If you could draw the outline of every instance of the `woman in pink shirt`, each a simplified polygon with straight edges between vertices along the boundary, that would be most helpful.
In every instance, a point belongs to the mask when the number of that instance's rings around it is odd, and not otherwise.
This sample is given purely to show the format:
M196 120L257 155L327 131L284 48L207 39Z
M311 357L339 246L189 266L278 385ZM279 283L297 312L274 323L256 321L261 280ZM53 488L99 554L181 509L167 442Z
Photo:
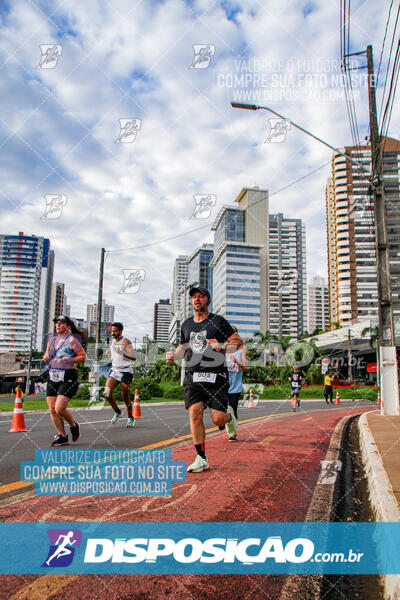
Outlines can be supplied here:
M86 361L86 354L79 340L80 336L79 332L72 320L66 316L61 316L54 319L56 326L56 335L49 341L43 358L49 365L49 379L47 385L47 402L53 424L57 432L51 445L55 447L68 444L68 436L65 430L64 421L67 421L70 426L72 441L77 441L80 436L80 429L79 424L75 422L70 411L67 407L70 400L77 391L79 386L77 370L75 364Z

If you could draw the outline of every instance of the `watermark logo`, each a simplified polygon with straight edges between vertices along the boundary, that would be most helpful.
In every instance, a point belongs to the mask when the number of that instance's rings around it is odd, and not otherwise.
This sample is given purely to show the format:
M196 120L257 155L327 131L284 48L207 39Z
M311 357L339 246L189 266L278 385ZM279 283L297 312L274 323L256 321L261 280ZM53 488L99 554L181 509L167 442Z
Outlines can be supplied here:
M104 392L103 388L98 385L92 385L90 389L90 397L88 403L87 408L93 410L101 410L106 404L106 400L102 392Z
M193 196L195 203L193 214L191 215L190 219L208 219L210 216L213 208L216 204L216 195L210 194L195 194Z
M122 118L118 120L120 125L120 132L117 139L116 138L115 143L132 143L136 140L137 132L141 129L142 123L141 119L132 118L130 119L126 118Z
M274 291L282 294L286 294L291 293L296 285L297 285L298 273L297 269L294 269L286 271L282 270L278 270L278 284Z
M121 289L119 293L131 294L135 294L140 291L141 284L145 278L145 269L122 269L124 280Z
M41 57L39 63L36 68L39 69L52 69L56 67L58 60L62 53L62 45L56 44L57 45L51 44L52 45L45 44L43 45L39 45L41 53Z
M46 204L45 210L40 219L59 219L62 215L63 210L67 204L67 196L63 194L48 194L44 196Z
M75 548L80 546L82 535L81 530L55 529L51 529L46 531L49 537L50 545L49 551L46 559L41 566L44 567L65 567L71 564L74 556Z
M242 408L255 408L258 404L261 396L264 390L264 386L261 384L244 384L244 390L243 397L239 403Z
M193 44L194 56L193 61L189 68L190 69L205 69L209 67L212 58L215 54L216 49L215 45L211 44Z
M336 480L338 474L342 467L342 462L339 460L322 460L321 463L321 471L317 484L332 485Z
M364 219L366 218L373 219L373 208L370 201L368 197L361 195L355 195L349 196L350 206L349 215L353 215L353 218L357 218Z
M287 133L291 127L291 123L285 119L277 118L272 118L268 120L270 130L268 135L264 142L265 143L283 143L286 139Z

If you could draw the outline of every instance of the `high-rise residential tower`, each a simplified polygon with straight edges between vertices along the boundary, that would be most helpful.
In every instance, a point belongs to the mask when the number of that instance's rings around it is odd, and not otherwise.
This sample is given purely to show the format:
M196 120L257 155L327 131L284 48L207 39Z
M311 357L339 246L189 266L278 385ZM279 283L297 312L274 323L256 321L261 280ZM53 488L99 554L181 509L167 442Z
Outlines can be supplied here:
M328 287L325 278L316 276L309 281L308 290L308 325L307 329L310 334L317 329L324 331L329 324L329 302Z
M111 323L114 321L114 317L115 307L112 305L108 305L104 299L102 302L102 310L101 319L102 323ZM87 323L93 322L97 322L97 303L93 304L87 304Z
M64 309L64 303L65 293L64 295L65 286L63 283L57 282L53 282L52 287L52 294L50 312L51 329L55 334L55 323L53 322L54 318L59 316L65 314Z
M187 265L186 261L189 256L182 256L177 257L175 261L173 275L172 307L172 313L180 317L183 310L183 302L184 298L183 293L181 293L182 288L186 285L187 281Z
M50 333L50 310L53 274L54 268L54 252L50 250L50 239L34 236L26 236L21 232L17 235L0 235L0 352L27 352L31 347L40 351L44 350Z
M327 229L328 239L328 262L330 313L330 321L350 322L377 315L377 284L375 234L375 228L372 199L369 190L369 178L371 170L371 149L369 145L360 147L345 147L343 151L360 164L358 165L335 153L332 158L332 176L328 181L326 189ZM394 315L400 316L400 202L399 190L400 178L400 141L390 138L384 138L382 142L383 173L390 275Z
M268 330L279 337L289 335L293 338L297 338L307 329L307 286L306 263L306 241L305 226L300 219L285 218L282 213L269 216L269 323Z
M171 320L171 309L170 298L166 299L161 299L156 303L154 305L154 324L153 337L155 341L164 342L168 342L169 338L168 331L169 333L169 327Z

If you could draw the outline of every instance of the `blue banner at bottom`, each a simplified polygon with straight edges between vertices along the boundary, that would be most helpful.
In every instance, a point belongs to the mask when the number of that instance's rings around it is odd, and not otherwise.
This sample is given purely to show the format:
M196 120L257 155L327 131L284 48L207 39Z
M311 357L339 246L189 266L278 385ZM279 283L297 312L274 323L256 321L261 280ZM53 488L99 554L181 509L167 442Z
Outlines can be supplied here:
M62 523L0 523L1 546L0 574L130 574L346 574L400 574L400 523L265 523L261 522L239 523L233 522L221 523L90 523L84 522Z

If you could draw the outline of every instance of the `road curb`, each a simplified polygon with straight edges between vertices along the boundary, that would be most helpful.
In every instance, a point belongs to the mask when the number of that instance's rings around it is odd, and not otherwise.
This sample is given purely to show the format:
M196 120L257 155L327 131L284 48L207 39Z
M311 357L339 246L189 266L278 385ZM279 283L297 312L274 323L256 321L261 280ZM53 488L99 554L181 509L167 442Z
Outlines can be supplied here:
M321 482L322 469L311 500L304 522L329 522L333 514L334 497L337 474L341 467L336 469L336 475L333 482L328 484ZM292 600L296 597L301 597L308 600L320 600L324 575L320 575L291 575L287 578L282 591L281 600ZM324 461L339 461L344 437L344 433L347 429L346 425L355 415L345 415L337 424L332 434L328 449L326 453Z
M400 522L400 512L396 498L394 494L393 489L384 466L383 461L368 424L366 412L360 418L358 424L360 436L360 444L362 460L365 467L368 483L370 501L376 516L377 522ZM388 600L400 600L400 575L390 574L383 575L384 585L384 597Z

